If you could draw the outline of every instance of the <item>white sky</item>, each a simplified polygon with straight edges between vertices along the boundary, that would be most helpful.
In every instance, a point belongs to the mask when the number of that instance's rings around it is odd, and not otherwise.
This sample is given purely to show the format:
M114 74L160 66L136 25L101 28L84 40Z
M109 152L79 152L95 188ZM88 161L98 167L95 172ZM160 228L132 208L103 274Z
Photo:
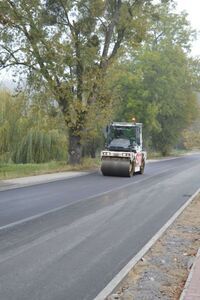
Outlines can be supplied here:
M195 55L199 55L200 57L200 1L198 0L176 0L177 4L177 8L178 12L185 10L188 14L188 20L190 21L192 28L198 30L197 39L193 44L192 51L192 55L197 56Z

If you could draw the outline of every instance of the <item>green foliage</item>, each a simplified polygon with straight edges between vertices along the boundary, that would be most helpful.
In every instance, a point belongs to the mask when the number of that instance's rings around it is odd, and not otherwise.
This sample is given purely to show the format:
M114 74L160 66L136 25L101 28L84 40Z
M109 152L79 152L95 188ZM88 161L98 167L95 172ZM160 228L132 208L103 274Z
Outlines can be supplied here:
M197 106L196 97L194 91L197 86L197 68L194 68L194 62L187 55L191 34L191 29L185 18L185 15L176 15L168 12L166 6L158 6L156 18L149 30L149 37L137 53L129 53L133 60L124 61L117 67L121 70L117 74L114 83L117 83L119 92L122 99L121 103L121 107L118 114L119 119L131 120L134 115L139 122L144 122L144 138L146 146L150 146L164 155L168 155L172 148L178 141L183 130L188 127L196 116Z
M185 148L185 149L190 150L195 150L193 149L199 150L200 148L200 131L196 132L198 131L190 130L185 130L182 135L182 141Z
M168 154L172 146L176 144L182 130L187 127L195 116L196 106L196 98L193 91L191 83L192 83L192 75L188 67L188 59L182 50L178 47L163 49L159 51L148 52L142 57L143 61L144 73L143 86L147 89L148 93L147 101L151 103L152 99L159 109L156 118L160 126L161 130L152 132L152 141L155 149L161 151L164 155Z
M17 138L17 129L18 131L16 124L18 119L19 119L23 112L22 111L22 107L24 103L24 100L23 95L21 98L17 97L11 97L11 95L6 91L0 91L0 155L11 152L12 151L13 143L16 143L15 142Z
M59 134L56 130L48 132L44 130L37 129L31 128L23 138L19 146L13 154L12 158L15 163L42 163L47 162L53 160L62 160L65 156L64 152L65 148L65 139L61 140L61 136Z
M119 72L115 75L114 83L117 84L117 88L119 92L120 98L122 99L121 104L118 108L119 108L118 113L116 119L124 121L131 121L133 117L136 117L136 121L144 123L145 132L144 130L146 140L151 132L160 130L160 125L157 119L159 109L159 105L154 101L149 101L149 90L144 88L143 75L143 71L139 65L139 59L137 65L131 62L124 63L118 68L120 68Z
M101 91L96 96L99 101L96 101L89 106L84 128L81 134L81 139L83 147L83 155L91 155L91 157L95 157L96 152L104 147L105 139L104 141L103 129L106 128L107 124L112 121L116 113L119 102L117 95L115 90L111 89L110 83L110 79L112 75L112 71L109 70L106 75L104 80L102 82L101 87Z
M29 105L25 95L19 95L16 97L11 96L7 91L0 91L0 105L1 109L0 116L0 161L7 161L12 160L17 163L34 163L46 162L52 160L62 160L66 159L66 144L67 146L66 136L63 132L62 126L63 122L60 121L60 116L55 115L55 107L53 117L51 114L52 110L50 110L49 106L42 107L37 103L39 97L32 98Z
M195 149L199 150L200 148L200 102L198 98L198 106L196 110L196 111L198 118L194 121L193 121L191 126L183 131L181 141L185 148L186 149L188 150Z

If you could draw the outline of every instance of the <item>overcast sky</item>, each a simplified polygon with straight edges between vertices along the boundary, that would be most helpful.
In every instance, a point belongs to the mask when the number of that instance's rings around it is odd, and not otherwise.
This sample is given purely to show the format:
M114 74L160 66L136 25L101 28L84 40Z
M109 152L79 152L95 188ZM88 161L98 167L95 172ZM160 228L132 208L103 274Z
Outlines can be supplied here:
M200 57L200 1L198 0L176 0L177 4L177 9L179 12L185 10L188 14L188 18L191 24L192 28L196 29L198 32L197 39L198 40L193 43L192 52L193 55L199 55Z

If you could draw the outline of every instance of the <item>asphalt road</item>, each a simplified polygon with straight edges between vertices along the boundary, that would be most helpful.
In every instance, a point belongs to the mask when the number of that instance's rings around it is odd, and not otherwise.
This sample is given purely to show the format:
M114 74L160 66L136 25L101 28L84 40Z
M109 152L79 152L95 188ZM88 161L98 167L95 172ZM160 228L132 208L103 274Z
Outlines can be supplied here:
M188 199L200 187L200 155L196 154L167 161L149 163L146 167L145 175L137 175L132 178L103 177L99 172L84 176L45 184L0 192L0 299L5 300L62 300L74 300L93 299L105 286L149 240Z

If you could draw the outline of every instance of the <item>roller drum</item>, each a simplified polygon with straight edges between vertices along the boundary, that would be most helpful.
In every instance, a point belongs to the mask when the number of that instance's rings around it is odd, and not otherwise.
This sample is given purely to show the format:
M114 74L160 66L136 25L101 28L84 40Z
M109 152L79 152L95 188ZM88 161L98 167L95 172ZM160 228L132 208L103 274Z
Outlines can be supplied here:
M105 176L115 176L126 177L130 177L132 174L132 168L130 168L131 164L129 160L123 160L125 159L119 160L110 159L112 160L105 159L107 160L102 160L101 168L102 174Z

